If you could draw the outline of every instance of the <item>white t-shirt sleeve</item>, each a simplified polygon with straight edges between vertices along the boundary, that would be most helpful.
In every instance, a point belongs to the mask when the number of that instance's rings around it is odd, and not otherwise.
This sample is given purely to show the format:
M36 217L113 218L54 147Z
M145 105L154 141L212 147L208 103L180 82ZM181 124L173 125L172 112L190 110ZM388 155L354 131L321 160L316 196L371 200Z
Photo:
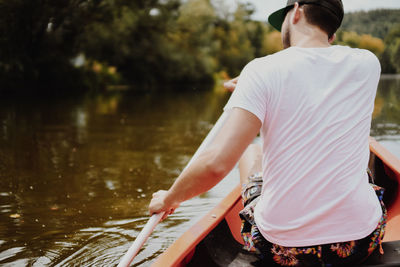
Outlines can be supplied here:
M267 112L268 92L268 87L265 82L264 76L259 68L257 68L257 59L251 62L245 66L241 73L235 90L224 108L225 111L236 107L244 109L252 113L263 123Z

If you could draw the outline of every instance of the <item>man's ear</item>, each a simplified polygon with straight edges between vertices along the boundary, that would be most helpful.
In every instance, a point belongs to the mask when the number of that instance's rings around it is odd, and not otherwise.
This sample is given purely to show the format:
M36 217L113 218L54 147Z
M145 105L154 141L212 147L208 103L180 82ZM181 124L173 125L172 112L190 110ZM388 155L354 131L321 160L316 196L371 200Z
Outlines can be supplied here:
M293 24L297 24L300 19L301 15L300 7L298 2L295 2L293 10L290 18L292 23Z
M336 33L334 33L328 40L329 43L331 44L335 41L336 37Z

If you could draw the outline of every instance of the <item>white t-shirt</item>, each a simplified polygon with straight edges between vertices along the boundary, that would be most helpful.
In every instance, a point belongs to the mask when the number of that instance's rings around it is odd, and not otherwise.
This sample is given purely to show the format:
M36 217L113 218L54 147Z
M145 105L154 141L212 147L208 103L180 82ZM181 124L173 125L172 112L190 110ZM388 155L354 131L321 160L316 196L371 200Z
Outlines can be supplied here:
M292 47L271 55L253 60L242 71L236 88L224 110L238 107L246 110L257 116L262 123L261 134L263 145L263 184L261 197L255 209L255 221L261 232L268 241L284 246L297 247L355 240L368 236L376 227L382 214L381 207L374 191L368 182L367 169L369 157L369 146L368 139L377 86L380 75L380 63L370 51L340 46L333 46L325 48L308 48Z

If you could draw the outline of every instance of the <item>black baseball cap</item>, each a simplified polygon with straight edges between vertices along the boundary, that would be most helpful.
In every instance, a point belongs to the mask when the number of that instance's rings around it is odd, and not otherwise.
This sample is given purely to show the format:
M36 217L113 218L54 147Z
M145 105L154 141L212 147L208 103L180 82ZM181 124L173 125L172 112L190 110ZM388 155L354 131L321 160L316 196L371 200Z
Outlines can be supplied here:
M296 2L300 4L311 4L318 5L327 9L333 14L334 14L337 19L338 23L337 28L339 28L343 19L344 13L343 5L341 0L288 0L286 7L278 10L273 13L268 17L268 21L273 27L279 31L281 31L282 24L288 11L293 7Z

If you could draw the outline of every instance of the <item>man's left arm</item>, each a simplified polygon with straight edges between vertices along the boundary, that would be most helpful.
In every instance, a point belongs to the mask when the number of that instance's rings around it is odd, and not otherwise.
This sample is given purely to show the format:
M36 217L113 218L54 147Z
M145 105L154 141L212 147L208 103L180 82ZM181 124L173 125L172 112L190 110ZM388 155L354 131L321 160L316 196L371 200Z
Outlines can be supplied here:
M149 207L150 214L162 212L167 212L163 219L173 212L179 205L182 202L207 191L213 187L228 174L240 158L242 154L258 133L261 127L261 122L256 115L242 108L232 108L225 123L210 146L204 150L190 166L182 172L168 191L159 191L154 194Z

